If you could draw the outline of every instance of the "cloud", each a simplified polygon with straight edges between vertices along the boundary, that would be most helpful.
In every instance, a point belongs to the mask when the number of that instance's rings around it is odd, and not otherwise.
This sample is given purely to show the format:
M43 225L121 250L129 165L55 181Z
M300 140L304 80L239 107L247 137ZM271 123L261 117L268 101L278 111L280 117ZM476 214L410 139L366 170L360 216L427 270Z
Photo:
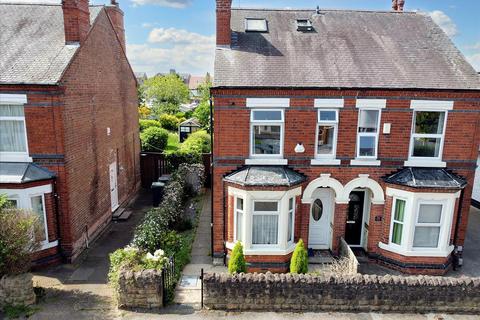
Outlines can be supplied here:
M149 5L158 5L158 6L174 8L181 9L185 8L191 4L191 0L130 0L133 2L134 6Z
M480 72L480 53L475 53L477 54L467 55L466 57L467 59L474 68L479 72Z
M213 63L215 51L215 35L208 36L181 29L169 28L154 28L149 34L147 43L127 45L127 54L132 65L135 71L146 72L150 75L167 71L173 68L180 72L186 72L194 74L204 74L207 72L213 73Z
M428 12L428 15L432 18L434 22L438 24L449 37L454 37L459 34L458 33L458 29L456 25L451 18L442 11L438 10L434 10L436 11Z

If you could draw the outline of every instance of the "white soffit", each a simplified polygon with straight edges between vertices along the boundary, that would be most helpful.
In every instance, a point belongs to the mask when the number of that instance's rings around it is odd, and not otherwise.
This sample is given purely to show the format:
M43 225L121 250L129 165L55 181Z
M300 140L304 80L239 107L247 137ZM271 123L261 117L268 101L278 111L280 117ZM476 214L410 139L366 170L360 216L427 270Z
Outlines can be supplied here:
M254 108L259 107L286 108L290 106L290 99L288 98L247 98L246 102L246 106L249 107Z
M344 106L344 99L315 99L314 103L314 107L317 108L343 108Z
M425 100L412 100L411 103L411 109L443 110L453 110L454 105L454 101L445 101Z

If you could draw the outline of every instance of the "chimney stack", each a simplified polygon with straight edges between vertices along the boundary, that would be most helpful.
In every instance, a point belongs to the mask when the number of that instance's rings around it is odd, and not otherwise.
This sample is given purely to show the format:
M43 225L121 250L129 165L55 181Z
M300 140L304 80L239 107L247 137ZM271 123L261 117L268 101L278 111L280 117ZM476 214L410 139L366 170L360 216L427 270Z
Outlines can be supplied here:
M64 20L65 42L68 44L77 43L81 43L85 40L90 29L90 25L89 0L62 0L62 7Z
M110 19L116 33L120 41L124 51L126 51L125 29L124 28L124 14L122 10L121 10L117 1L118 0L111 0L111 4L105 7L108 15Z
M225 46L230 47L231 43L231 28L230 24L231 20L231 10L232 0L216 0L216 42L217 46Z
M405 0L392 0L392 8L394 11L398 11L403 12L404 10L404 8Z

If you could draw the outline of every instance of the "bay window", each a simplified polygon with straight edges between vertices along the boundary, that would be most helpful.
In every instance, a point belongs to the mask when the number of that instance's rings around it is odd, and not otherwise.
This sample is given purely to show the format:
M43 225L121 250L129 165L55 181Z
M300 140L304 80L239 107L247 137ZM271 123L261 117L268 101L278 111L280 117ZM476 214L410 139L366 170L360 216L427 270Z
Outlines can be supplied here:
M389 243L379 243L380 248L406 256L417 256L446 257L453 251L453 245L450 244L450 237L452 229L455 203L461 192L451 193L435 193L411 192L387 187L387 196L393 197L390 225Z
M294 229L295 209L295 198L291 198L289 199L288 216L288 222L287 239L288 243L292 243L294 240Z
M274 245L278 244L278 225L279 219L278 202L264 201L254 201L253 211L252 232L252 245Z
M236 198L235 213L235 235L234 237L235 241L243 241L243 236L244 206L244 202L242 198L238 197Z
M283 156L283 143L284 135L283 131L284 125L284 111L282 110L263 109L251 110L251 157L279 158Z

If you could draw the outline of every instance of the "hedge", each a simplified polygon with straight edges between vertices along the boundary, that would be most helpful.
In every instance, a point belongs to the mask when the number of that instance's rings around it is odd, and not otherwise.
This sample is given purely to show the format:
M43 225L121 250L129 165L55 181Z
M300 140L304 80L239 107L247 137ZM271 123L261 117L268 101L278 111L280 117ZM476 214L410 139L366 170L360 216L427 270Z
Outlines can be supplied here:
M161 126L160 122L158 120L146 119L142 119L140 120L139 121L139 126L140 132L142 132L146 129L152 127L156 127L160 128Z
M168 143L168 131L164 129L157 127L149 127L142 132L141 132L140 136L142 148L142 151L160 152L164 150Z

